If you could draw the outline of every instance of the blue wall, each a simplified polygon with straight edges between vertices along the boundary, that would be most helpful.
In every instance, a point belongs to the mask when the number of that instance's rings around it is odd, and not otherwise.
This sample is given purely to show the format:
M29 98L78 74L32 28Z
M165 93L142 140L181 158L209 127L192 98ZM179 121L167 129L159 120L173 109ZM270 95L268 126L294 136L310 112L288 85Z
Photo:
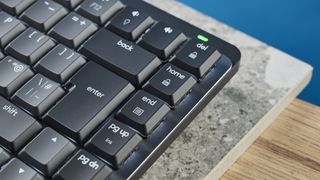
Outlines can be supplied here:
M298 58L312 65L315 70L311 84L306 88L300 96L300 98L315 104L320 105L320 20L320 0L179 0L182 2L204 13L257 38Z

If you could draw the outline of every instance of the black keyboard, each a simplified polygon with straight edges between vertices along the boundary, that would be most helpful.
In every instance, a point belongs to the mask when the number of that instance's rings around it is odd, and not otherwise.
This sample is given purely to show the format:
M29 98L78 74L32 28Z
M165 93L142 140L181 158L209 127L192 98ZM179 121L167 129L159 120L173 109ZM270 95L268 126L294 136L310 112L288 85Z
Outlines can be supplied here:
M0 0L0 156L0 180L36 180L49 179L62 180L138 179L165 150L238 70L240 62L240 51L230 44L159 9L139 0Z

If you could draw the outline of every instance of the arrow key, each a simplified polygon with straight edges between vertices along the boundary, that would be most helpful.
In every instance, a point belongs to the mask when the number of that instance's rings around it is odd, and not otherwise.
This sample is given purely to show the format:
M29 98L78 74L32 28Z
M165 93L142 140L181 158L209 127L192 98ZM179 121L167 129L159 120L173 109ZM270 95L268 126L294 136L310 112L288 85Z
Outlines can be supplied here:
M75 150L75 146L67 139L50 128L46 128L19 153L19 157L30 164L35 167L47 176L51 176L56 169L65 158L71 154Z
M5 179L24 180L44 180L44 178L34 170L18 159L14 158L4 166L0 171L0 179Z

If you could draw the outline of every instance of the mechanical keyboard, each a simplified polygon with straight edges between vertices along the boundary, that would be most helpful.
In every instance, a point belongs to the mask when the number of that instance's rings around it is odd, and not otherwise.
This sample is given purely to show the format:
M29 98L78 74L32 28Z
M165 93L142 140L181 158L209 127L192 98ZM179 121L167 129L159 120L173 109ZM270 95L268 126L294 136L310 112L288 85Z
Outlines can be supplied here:
M139 179L145 172L205 106L233 76L238 71L240 62L240 51L232 45L141 0L0 0L0 180L41 180L45 179L66 180Z

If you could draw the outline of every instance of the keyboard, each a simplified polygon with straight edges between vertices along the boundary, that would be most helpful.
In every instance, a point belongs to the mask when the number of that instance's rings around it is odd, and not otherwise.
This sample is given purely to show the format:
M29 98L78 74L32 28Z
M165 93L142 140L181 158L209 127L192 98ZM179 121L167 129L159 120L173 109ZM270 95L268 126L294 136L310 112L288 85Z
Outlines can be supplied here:
M139 179L174 140L225 85L239 69L241 52L232 45L143 1L136 0L0 0L0 168L0 180L41 180L45 179L66 180Z

